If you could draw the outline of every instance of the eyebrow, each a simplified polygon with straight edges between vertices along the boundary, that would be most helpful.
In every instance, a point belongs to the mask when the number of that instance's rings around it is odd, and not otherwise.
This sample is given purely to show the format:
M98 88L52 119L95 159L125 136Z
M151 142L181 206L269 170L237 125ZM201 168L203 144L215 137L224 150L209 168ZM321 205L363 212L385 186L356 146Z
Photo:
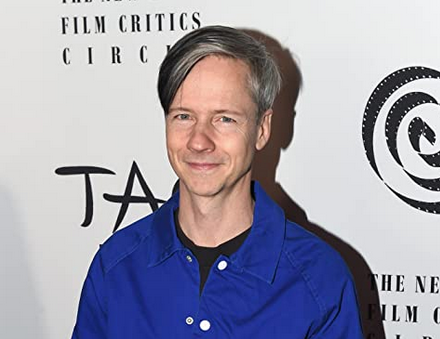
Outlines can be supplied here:
M218 114L228 114L239 115L243 115L243 113L235 110L227 109L216 109L218 110L214 110L213 113ZM180 111L192 113L196 113L194 110L186 107L180 106L176 106L178 107L172 107L169 109L169 113L171 113L175 111Z
M169 110L169 114L170 113L174 111L183 111L192 113L196 113L193 110L185 107L179 106L175 107L171 107Z
M243 115L243 113L235 110L225 109L221 109L217 110L214 110L214 113L219 114L224 114L222 113L228 114L239 115Z

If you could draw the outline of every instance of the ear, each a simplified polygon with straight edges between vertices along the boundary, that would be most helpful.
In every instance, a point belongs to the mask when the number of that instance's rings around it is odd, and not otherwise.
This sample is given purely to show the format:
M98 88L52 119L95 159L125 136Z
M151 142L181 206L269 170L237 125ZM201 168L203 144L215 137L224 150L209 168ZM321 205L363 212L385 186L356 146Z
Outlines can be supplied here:
M271 121L273 113L273 109L269 109L265 112L264 112L261 118L257 128L257 134L256 149L259 150L263 149L267 143L270 137L271 131Z

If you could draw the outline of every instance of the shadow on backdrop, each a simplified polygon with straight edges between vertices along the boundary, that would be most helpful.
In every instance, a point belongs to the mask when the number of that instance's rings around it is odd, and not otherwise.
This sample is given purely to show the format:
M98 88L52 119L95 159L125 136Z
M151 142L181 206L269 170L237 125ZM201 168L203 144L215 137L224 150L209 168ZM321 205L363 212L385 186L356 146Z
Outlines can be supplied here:
M0 210L2 230L1 245L1 259L0 270L1 274L0 291L1 304L0 309L0 338L17 339L30 338L43 339L48 338L43 331L42 318L43 307L38 300L28 259L26 246L24 242L24 237L20 232L24 231L18 215L12 196L2 187L0 187Z
M295 106L301 85L302 79L300 71L289 50L284 48L274 39L258 31L244 29L242 30L265 44L268 49L276 59L279 65L283 80L283 87L274 105L274 114L272 120L272 135L266 147L260 152L256 154L253 170L253 177L260 182L266 191L285 211L286 217L312 232L332 246L345 260L354 278L360 307L365 338L372 339L385 339L385 334L381 317L378 311L369 314L370 304L376 310L380 309L379 297L376 289L371 282L371 271L365 259L351 246L324 228L308 220L306 212L296 203L276 180L276 170L280 160L281 150L286 150L293 140L294 132Z

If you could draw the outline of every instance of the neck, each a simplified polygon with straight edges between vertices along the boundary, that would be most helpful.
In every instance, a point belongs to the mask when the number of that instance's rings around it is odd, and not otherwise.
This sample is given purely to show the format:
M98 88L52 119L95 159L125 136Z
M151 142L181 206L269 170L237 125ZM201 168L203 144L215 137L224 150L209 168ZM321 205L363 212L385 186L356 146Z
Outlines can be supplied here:
M207 247L215 247L233 238L243 232L251 226L253 219L254 202L251 195L250 184L250 180L246 180L242 183L239 183L229 190L225 190L214 196L205 197L196 195L190 192L181 184L180 192L179 221L181 227L185 234L197 245Z

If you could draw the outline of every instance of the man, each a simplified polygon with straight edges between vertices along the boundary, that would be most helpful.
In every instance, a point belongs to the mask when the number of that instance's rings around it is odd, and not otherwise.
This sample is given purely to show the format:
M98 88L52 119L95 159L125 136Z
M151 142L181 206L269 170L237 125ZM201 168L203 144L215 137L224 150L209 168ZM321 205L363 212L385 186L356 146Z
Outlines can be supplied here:
M158 84L159 95L166 117L166 137L169 160L180 180L178 192L156 212L113 235L99 250L92 263L82 292L77 321L73 335L73 339L172 338L291 338L360 339L362 335L354 287L349 272L340 257L326 244L297 225L286 220L282 211L265 193L258 183L251 182L252 162L255 152L262 149L268 141L271 131L272 106L281 82L277 66L262 44L239 30L214 25L191 32L174 45L161 65Z

